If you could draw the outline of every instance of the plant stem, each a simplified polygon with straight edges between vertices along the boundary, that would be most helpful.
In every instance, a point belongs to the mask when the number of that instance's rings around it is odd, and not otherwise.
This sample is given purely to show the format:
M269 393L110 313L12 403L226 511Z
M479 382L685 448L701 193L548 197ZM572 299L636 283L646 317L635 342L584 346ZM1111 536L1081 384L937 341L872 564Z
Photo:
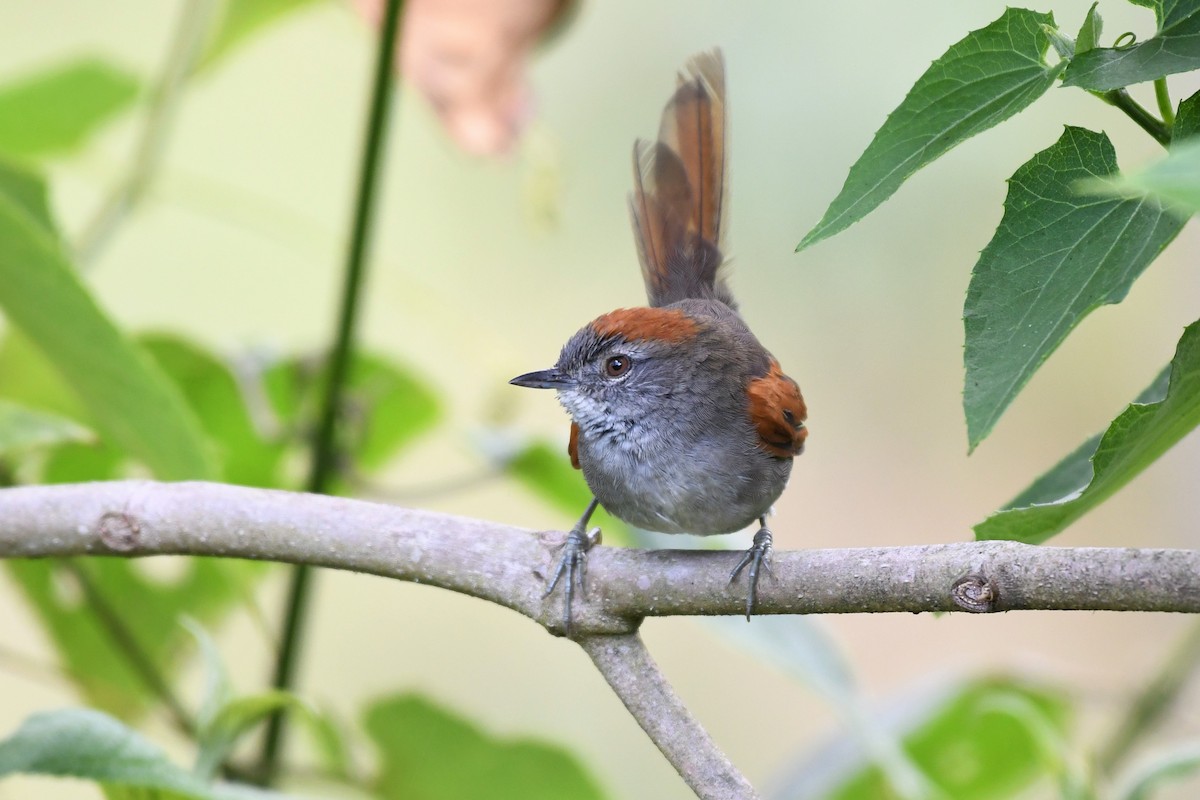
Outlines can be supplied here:
M126 173L104 200L75 242L74 249L77 264L82 267L95 260L126 216L142 199L161 162L173 125L181 92L191 74L205 42L218 4L212 0L187 0L178 21L164 67L152 91L146 115L132 161Z
M1171 136L1169 127L1151 114L1131 97L1125 89L1117 89L1104 92L1092 92L1095 96L1121 110L1162 145L1166 147L1170 144Z
M362 153L352 228L345 267L337 333L327 364L326 377L307 488L311 493L326 493L338 467L337 427L350 365L371 230L392 94L394 54L402 0L388 0L379 36L372 92ZM305 625L313 578L310 566L300 565L293 568L288 594L285 620L272 683L276 689L287 690L293 686ZM272 784L277 776L284 737L285 716L278 711L269 721L257 772L264 785Z
M1192 623L1157 674L1137 695L1113 735L1101 750L1098 764L1107 774L1112 774L1133 748L1137 741L1152 729L1176 701L1200 662L1200 621Z
M1159 111L1165 126L1169 129L1174 125L1174 112L1165 76L1154 80L1155 96Z
M74 560L64 559L60 563L76 580L87 602L87 606L96 616L101 625L129 666L164 706L179 729L190 736L195 734L196 724L159 670L153 659L137 640L135 635L103 595L84 566Z

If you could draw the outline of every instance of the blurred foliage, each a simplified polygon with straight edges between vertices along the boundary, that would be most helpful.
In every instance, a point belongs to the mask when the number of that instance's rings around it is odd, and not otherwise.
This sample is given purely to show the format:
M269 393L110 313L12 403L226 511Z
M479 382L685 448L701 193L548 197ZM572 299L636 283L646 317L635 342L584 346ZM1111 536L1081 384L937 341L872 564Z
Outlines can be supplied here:
M55 414L28 408L0 398L0 460L11 461L24 451L48 447L67 442L89 441L95 436L90 430L70 420Z
M442 800L476 797L529 800L597 800L603 796L592 778L566 753L553 745L524 740L505 741L487 735L464 720L418 696L409 695L383 699L368 707L364 726L380 752L381 772L374 784L380 798Z
M0 88L0 153L27 158L61 154L81 146L98 128L132 106L141 89L136 77L109 63L95 58L87 58L55 66L46 71L20 78Z
M17 731L0 743L0 777L20 773L91 780L105 787L108 798L135 798L161 800L192 798L196 800L268 800L285 796L249 787L210 782L171 762L164 751L118 720L91 709L64 709L36 714L25 721Z
M1200 142L1189 142L1173 148L1165 158L1139 171L1119 176L1106 182L1098 188L1124 195L1136 194L1154 197L1181 213L1194 214L1200 211ZM1193 102L1200 96L1193 96Z
M1200 770L1200 742L1191 741L1172 748L1166 752L1153 755L1134 768L1114 792L1114 797L1118 800L1151 800L1156 796L1156 790L1171 783L1193 775Z
M1034 688L1012 680L994 679L969 684L939 706L928 710L926 718L903 738L903 749L935 788L933 795L958 800L991 800L1017 796L1039 779L1059 778L1058 753L1046 753L1046 728L1063 738L1069 710L1060 691L1047 688ZM830 800L881 800L897 796L878 766L870 765L829 794ZM1010 713L1015 703L1019 713Z
M198 69L204 70L231 54L238 46L252 39L253 35L268 28L271 24L282 20L289 14L305 7L316 4L322 0L223 0L220 21L210 37L198 65Z
M14 190L0 182L0 306L9 322L29 338L52 363L88 411L91 424L109 440L144 462L158 478L170 480L216 478L216 470L196 420L178 391L103 311L74 271L59 240L42 217L44 204L30 205L30 198L44 196L44 190L32 192L23 179Z
M41 621L45 633L55 645L64 668L89 703L119 716L132 719L160 698L155 686L148 685L129 651L130 643L138 649L135 658L147 658L161 675L174 675L181 663L187 636L179 621L186 616L213 624L246 601L254 585L269 568L266 564L228 559L192 558L181 560L182 572L168 581L148 575L146 570L128 559L92 558L66 563L55 560L11 560L5 565ZM116 624L132 642L122 642L113 635Z
M441 415L440 402L434 391L413 375L382 358L368 353L354 355L346 381L347 402L342 409L339 450L345 462L339 492L345 493L359 473L376 471L394 457L395 453L438 422ZM326 375L320 360L302 357L284 360L269 367L262 375L262 391L270 410L284 431L290 431L294 443L305 447L326 385Z

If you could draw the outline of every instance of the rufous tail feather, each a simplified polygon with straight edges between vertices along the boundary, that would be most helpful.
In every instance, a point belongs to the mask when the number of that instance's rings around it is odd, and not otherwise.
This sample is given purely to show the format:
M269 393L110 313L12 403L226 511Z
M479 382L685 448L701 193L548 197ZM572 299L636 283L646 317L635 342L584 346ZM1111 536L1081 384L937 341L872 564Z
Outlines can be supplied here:
M727 186L727 135L724 62L719 49L693 56L679 77L677 89L665 107L657 142L637 141L634 147L634 191L629 199L635 237L650 305L659 307L687 298L717 299L736 308L732 295L719 272L723 261L721 248Z

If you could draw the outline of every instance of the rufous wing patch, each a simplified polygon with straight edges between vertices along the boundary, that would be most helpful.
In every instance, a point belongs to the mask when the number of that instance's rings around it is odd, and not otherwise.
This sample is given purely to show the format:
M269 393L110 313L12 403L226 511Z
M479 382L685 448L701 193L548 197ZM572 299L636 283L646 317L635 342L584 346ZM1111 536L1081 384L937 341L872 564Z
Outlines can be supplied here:
M594 331L602 337L619 336L629 341L658 341L677 343L691 339L697 335L700 325L681 309L649 308L616 309L596 319L590 324Z
M751 381L748 386L749 414L759 436L759 446L772 455L781 458L790 458L802 453L808 432L804 423L807 417L807 409L799 388L795 381L783 373L778 362L772 359L767 374Z
M572 467L576 469L581 469L578 454L578 447L579 427L576 423L572 422L570 432L568 447L568 452Z

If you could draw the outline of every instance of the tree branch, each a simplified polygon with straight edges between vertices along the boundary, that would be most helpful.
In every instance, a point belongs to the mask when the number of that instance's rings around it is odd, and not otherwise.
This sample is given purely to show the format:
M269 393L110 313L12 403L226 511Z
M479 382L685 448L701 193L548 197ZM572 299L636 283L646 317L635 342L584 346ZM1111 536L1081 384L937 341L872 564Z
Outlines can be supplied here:
M560 532L537 533L485 521L349 499L215 484L123 481L0 489L0 557L179 554L236 557L351 570L433 585L488 600L522 613L555 633L561 633L561 592L543 598L545 573L565 535ZM916 546L782 551L772 553L772 572L760 584L756 613L857 613L951 611L989 612L1032 609L1200 612L1200 551L1126 548L1063 548L994 541ZM598 547L589 556L589 593L573 612L578 635L631 633L643 617L674 615L737 615L744 611L744 586L727 582L736 552L662 550L652 551Z
M638 635L634 633L621 635L602 635L582 637L579 642L630 713L694 792L703 800L728 800L759 797L754 789L720 750L679 699L650 656Z
M0 489L0 559L96 555L141 556L171 554L235 557L350 570L438 586L507 606L561 635L561 593L544 597L545 573L565 535L560 532L532 532L489 522L350 499L216 484L127 481ZM1056 609L1200 612L1200 551L1122 548L1057 548L994 541L906 547L780 551L773 554L771 575L760 583L756 613L842 613ZM597 548L588 556L591 593L573 608L573 634L638 722L694 790L706 797L755 797L754 792L677 699L635 634L642 619L652 615L742 615L745 587L727 581L736 552Z

